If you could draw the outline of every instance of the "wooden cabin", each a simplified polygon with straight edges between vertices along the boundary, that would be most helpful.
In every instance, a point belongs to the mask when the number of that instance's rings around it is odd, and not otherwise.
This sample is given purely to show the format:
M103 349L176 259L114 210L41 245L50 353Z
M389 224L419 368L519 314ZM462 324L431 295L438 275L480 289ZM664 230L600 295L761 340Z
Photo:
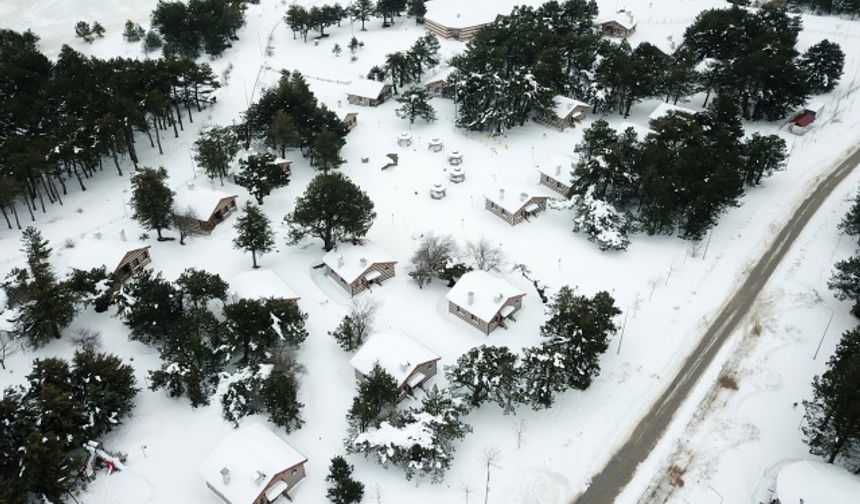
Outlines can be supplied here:
M466 2L459 0L435 0L426 3L427 12L424 18L425 30L439 37L459 41L468 41L475 37L479 31L485 27L496 23L512 10L517 3L511 0L476 1Z
M291 492L306 476L305 467L308 459L266 427L259 424L244 425L230 432L216 444L215 448L199 469L200 473L208 489L225 504L284 504L288 501L292 501Z
M437 372L437 364L441 357L425 346L406 334L389 332L375 334L368 339L356 353L350 361L354 369L357 380L362 381L369 374L377 364L385 371L394 378L397 383L401 399L411 394L414 389L423 387Z
M204 188L196 188L192 186L181 189L177 191L174 199L175 207L181 210L189 208L195 217L192 222L192 231L197 234L209 235L217 225L224 221L228 216L237 210L236 196L220 191Z
M546 210L549 196L538 193L531 188L497 187L489 189L484 195L485 199L485 209L489 211L511 225L515 225L527 220Z
M375 107L387 101L393 94L393 88L391 84L367 79L358 79L351 83L347 92L348 98L348 102L353 105L357 105Z
M230 283L230 289L234 299L253 299L257 300L270 299L278 299L298 303L299 297L274 270L259 268L243 272L236 276Z
M599 23L600 29L602 34L609 37L627 38L635 32L637 23L634 20L632 13L621 10L611 17L607 18Z
M376 285L380 286L387 280L395 276L396 261L379 247L369 241L365 241L362 245L342 244L335 249L327 253L323 258L323 264L326 275L336 281L351 297Z
M449 67L430 77L424 85L427 94L431 97L451 97L451 93L448 84L448 79L455 69L453 67Z
M273 162L275 166L276 166L289 175L291 173L291 169L293 162L284 158L277 157Z
M567 156L556 155L538 166L539 179L541 184L559 194L565 198L568 198L571 188L571 183L573 168L573 159Z
M460 318L487 335L500 327L507 329L508 321L515 321L514 315L522 308L522 301L526 293L501 278L487 272L478 270L464 274L446 296L449 312Z
M553 98L554 106L550 109L536 115L535 120L546 125L557 128L562 131L567 128L572 127L578 122L583 120L591 106L584 102L563 96L559 95Z
M108 273L113 275L117 282L113 287L117 288L124 284L151 262L150 246L141 243L127 242L104 239L86 238L78 241L73 248L65 252L66 258L66 264L69 269L84 272L103 267Z
M340 119L349 132L356 127L358 114L357 112L345 112L347 113L341 114Z

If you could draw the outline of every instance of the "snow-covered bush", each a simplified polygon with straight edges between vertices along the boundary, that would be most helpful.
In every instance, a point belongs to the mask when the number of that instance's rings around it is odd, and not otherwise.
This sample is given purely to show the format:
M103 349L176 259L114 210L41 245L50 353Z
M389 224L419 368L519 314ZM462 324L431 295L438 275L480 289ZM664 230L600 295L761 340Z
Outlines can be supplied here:
M617 210L612 204L597 198L593 194L593 185L584 194L574 196L571 201L575 212L573 228L575 232L585 232L589 240L598 244L600 250L625 250L629 244L628 233L630 226L627 216Z

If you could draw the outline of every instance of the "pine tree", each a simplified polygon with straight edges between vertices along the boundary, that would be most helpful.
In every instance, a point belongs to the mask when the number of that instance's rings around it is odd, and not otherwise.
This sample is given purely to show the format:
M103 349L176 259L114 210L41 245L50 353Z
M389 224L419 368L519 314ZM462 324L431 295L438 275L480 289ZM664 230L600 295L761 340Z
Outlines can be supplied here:
M31 226L25 229L22 234L22 251L27 256L27 270L14 270L10 275L13 289L23 294L18 317L15 321L16 332L25 338L35 349L43 346L53 339L60 339L61 331L71 323L76 314L76 298L67 284L58 281L49 260L51 250L47 241L43 239L39 230Z
M835 353L828 362L826 371L812 380L813 400L804 401L805 412L803 432L812 454L826 457L828 463L834 463L840 455L857 473L860 460L860 406L860 389L857 385L860 381L860 327L844 333Z
M146 269L137 274L126 284L122 288L117 302L119 309L119 316L130 330L130 339L159 347L167 341L182 313L182 298L177 289L169 282L163 279L160 272L155 274L150 270Z
M551 342L543 342L540 346L525 349L523 356L520 361L521 390L520 399L523 403L530 404L536 410L551 407L554 401L555 394L567 390L565 363L563 357Z
M294 373L282 371L276 365L264 385L261 393L263 403L269 416L270 421L277 426L284 428L288 433L300 428L304 423L301 417L301 409L304 405L298 401L298 384Z
M305 317L294 302L275 299L258 300L250 299L241 299L226 305L223 311L227 331L226 340L231 348L231 353L240 353L240 362L244 365L254 365L264 362L278 345L284 343L297 348L307 336L305 325Z
M189 307L203 309L207 308L210 302L217 300L225 303L227 296L228 284L224 281L220 275L211 273L207 271L193 268L188 268L180 274L176 281L176 287L181 298L183 307Z
M408 15L415 17L416 24L420 24L424 22L424 17L427 11L426 5L425 4L426 0L409 0Z
M749 185L759 185L763 177L768 176L784 168L788 157L785 141L777 135L761 135L756 132L742 145L742 166L744 181Z
M471 407L478 407L488 400L496 402L506 413L513 412L515 403L518 399L518 375L517 356L506 347L500 347L483 345L472 349L459 357L454 365L446 366L445 374L454 393L463 397Z
M799 65L809 80L809 92L814 93L821 93L833 90L836 86L843 73L845 56L839 45L826 39L810 47L801 57Z
M439 56L440 44L435 35L429 33L424 36L416 40L408 52L407 56L414 70L413 77L415 81L420 81L425 71L435 66L439 63Z
M340 156L340 151L345 143L344 139L338 136L328 129L324 129L317 134L312 144L310 153L311 159L311 165L324 173L328 173L329 170L337 168L345 162Z
M215 126L203 131L195 142L193 149L195 163L202 168L210 179L218 178L223 187L223 178L228 175L231 163L235 157L239 149L238 139L233 128Z
M852 205L848 212L843 217L838 226L840 231L852 237L856 240L860 240L860 192L852 199Z
M375 12L375 7L372 0L355 0L350 6L350 14L353 20L360 21L361 23L361 31L366 31L366 23Z
M70 379L75 383L76 397L82 406L85 415L89 418L87 435L93 438L97 438L120 425L122 420L129 415L134 406L134 399L138 391L133 367L124 363L116 356L103 353L96 353L90 349L75 353Z
M301 139L292 116L284 110L278 110L275 114L267 131L265 141L268 147L274 149L279 150L281 157L285 157L287 148L299 146Z
M365 298L357 298L352 301L349 313L344 317L334 331L330 331L329 333L345 351L350 352L357 350L365 341L372 330L376 312L379 306L376 303Z
M608 347L608 338L618 330L614 318L622 312L615 306L613 298L605 291L598 292L592 298L576 295L570 287L564 286L559 291L548 306L548 319L541 328L541 335L548 340L552 347L554 358L561 360L564 371L564 377L567 387L583 390L589 387L592 380L600 372L599 359Z
M333 47L332 49L332 53L336 56L334 57L339 57L342 52L342 49L340 45L336 43Z
M105 29L103 25L101 25L98 21L94 21L92 25L92 33L95 37L99 38L103 38L106 30Z
M167 173L162 167L157 170L149 168L143 168L132 177L132 190L131 203L133 210L133 218L139 221L143 229L156 230L159 241L164 241L161 231L169 227L171 221L174 192L166 185Z
M240 160L240 172L235 177L235 183L247 189L256 200L261 206L265 197L271 194L272 190L287 186L289 184L290 172L275 162L275 157L270 154L254 154L245 159Z
M357 394L348 413L348 419L354 431L363 432L370 427L378 427L386 416L394 412L399 396L398 384L392 376L376 364L369 374L359 382Z
M135 23L130 20L127 20L124 27L123 37L125 41L130 43L139 42L144 38L146 32L141 25Z
M352 478L353 467L349 465L342 456L336 456L331 459L331 464L329 470L329 474L326 479L330 486L327 490L327 496L329 501L334 504L354 504L358 503L362 500L364 493L364 485Z
M851 312L855 317L860 317L860 256L853 256L851 258L837 262L835 266L835 271L828 282L828 288L833 291L836 298L840 300L853 301Z
M270 252L274 246L274 237L269 220L261 210L250 202L247 202L243 208L243 213L237 220L235 227L237 231L237 235L233 243L236 248L251 252L252 256L252 264L255 269L259 267L257 263L257 254L264 254Z
M144 53L147 54L155 51L163 47L163 42L160 36L154 31L150 30L144 36L142 45Z
M92 43L94 39L93 33L92 29L89 24L84 21L80 21L75 24L75 33L76 37L81 39L88 43Z
M409 120L411 125L418 116L428 122L433 122L436 118L435 111L429 102L429 98L426 89L420 86L415 86L404 92L397 98L398 103L401 103L401 107L396 110L397 115L402 118Z
M285 219L289 226L290 243L295 244L309 236L320 238L323 242L325 251L332 250L336 244L349 240L357 240L364 237L376 216L373 203L363 191L346 177L339 173L317 175L311 182L302 196L298 198L294 210Z

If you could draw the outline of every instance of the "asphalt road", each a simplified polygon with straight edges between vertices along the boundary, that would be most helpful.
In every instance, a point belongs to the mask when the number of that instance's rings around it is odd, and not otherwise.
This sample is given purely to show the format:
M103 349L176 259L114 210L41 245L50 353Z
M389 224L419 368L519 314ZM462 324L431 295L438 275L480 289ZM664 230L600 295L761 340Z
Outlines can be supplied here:
M646 459L672 421L674 414L681 406L707 369L713 362L722 346L737 329L748 314L756 299L775 270L810 219L834 190L860 162L860 147L856 147L848 157L820 180L812 192L797 209L777 235L774 241L748 274L746 279L722 308L669 385L639 422L626 441L611 458L605 467L593 476L589 488L573 499L573 504L611 504L631 480L638 465Z

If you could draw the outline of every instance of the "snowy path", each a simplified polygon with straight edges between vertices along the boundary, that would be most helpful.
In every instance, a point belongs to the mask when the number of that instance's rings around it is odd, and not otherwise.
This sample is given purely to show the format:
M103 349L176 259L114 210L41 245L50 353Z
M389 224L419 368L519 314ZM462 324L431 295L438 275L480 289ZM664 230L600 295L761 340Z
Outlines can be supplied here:
M632 478L638 465L646 459L671 422L675 414L720 352L723 345L739 327L750 311L761 291L810 219L834 190L852 171L860 162L860 146L856 148L819 181L812 192L795 211L755 266L749 272L745 281L723 307L685 362L680 371L639 422L625 443L615 453L602 470L594 475L586 491L573 501L577 504L605 503L613 502Z

